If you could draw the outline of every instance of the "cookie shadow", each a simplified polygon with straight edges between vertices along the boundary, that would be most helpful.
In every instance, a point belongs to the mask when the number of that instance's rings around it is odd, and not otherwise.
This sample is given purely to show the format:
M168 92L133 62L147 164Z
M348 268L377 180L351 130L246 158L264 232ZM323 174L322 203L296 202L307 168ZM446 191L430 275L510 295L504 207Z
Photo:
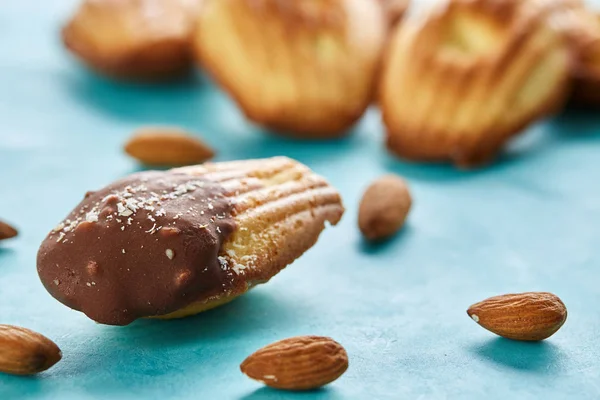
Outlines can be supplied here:
M76 64L67 74L62 74L58 78L62 80L62 86L67 94L78 104L83 104L113 119L133 123L156 124L191 124L192 126L200 120L204 110L201 106L210 106L210 101L206 97L208 91L199 88L206 85L206 78L197 73L190 73L178 79L164 82L150 83L141 83L113 80L90 71Z
M363 119L338 138L309 140L291 137L271 131L253 123L244 116L243 112L230 97L205 75L197 73L184 80L157 84L139 84L114 81L98 75L79 66L75 66L70 73L59 76L68 95L78 104L82 104L113 119L127 124L165 126L176 126L198 135L217 151L216 161L262 158L284 155L311 165L330 165L333 159L368 145Z
M304 139L287 137L254 125L248 122L246 127L236 133L236 144L229 158L233 159L266 158L277 156L287 156L315 168L321 167L321 172L327 172L336 158L344 156L364 146L364 137L355 128L342 137L331 139Z
M145 366L147 374L158 375L179 374L181 370L180 366L194 361L194 368L214 356L214 351L210 348L226 348L230 346L238 346L240 338L257 330L279 330L297 322L292 301L279 294L276 299L269 293L255 290L223 306L187 318L168 320L142 319L123 327L96 325L92 330L92 337L86 336L84 340L92 340L84 345L79 345L80 336L71 352L65 352L63 361L50 371L53 376L75 375L95 376L99 380L106 371L119 371L126 364L132 368L136 365Z
M429 181L434 181L438 183L486 178L511 170L515 170L536 162L538 157L544 156L546 151L556 145L557 138L553 138L554 133L567 131L573 127L573 120L578 118L566 114L536 123L521 132L506 143L493 160L488 163L469 168L461 168L448 163L422 163L400 159L388 152L383 158L384 166L390 171L411 179ZM590 130L591 120L587 119L579 122L582 124L588 124L586 130Z
M265 328L265 321L272 321L271 327L293 323L294 317L288 309L292 309L293 306L280 296L276 299L267 291L256 290L243 295L229 303L213 309L185 318L167 320L155 319L141 319L125 327L106 327L108 336L135 338L135 346L143 346L149 348L177 347L187 344L206 341L219 341L229 337L236 337L237 333L242 332L246 333ZM276 319L271 319L269 315L277 315Z
M568 108L566 111L553 117L549 120L548 129L555 141L596 141L600 140L600 121L598 118L598 111L584 108Z
M399 158L388 152L382 155L382 163L384 168L390 172L407 178L411 180L416 180L442 182L446 181L450 182L459 180L470 179L485 173L487 169L494 168L496 164L493 164L474 169L460 169L449 163L436 162L438 163L412 161Z
M477 356L489 362L520 371L538 374L552 374L560 371L562 367L564 356L557 346L547 342L523 342L511 340L503 338L497 338L472 346L469 350Z

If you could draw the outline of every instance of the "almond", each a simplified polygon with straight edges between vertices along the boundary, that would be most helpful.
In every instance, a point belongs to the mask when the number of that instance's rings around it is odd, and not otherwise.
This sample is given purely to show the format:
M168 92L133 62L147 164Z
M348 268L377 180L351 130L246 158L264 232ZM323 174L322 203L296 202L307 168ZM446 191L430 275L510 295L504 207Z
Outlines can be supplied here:
M25 328L9 325L0 325L0 372L22 375L28 375L38 373L48 369L58 362L62 356L61 352L57 345L49 339L42 335Z
M358 221L360 230L365 237L370 240L377 240L386 238L394 234L403 226L412 204L412 199L406 182L400 177L393 175L386 175L374 181L367 189L364 194L360 203Z
M138 130L125 145L125 151L131 156L135 158L144 164L158 166L179 166L199 164L204 162L214 157L214 151L207 145L193 136L179 129L173 128L155 128L149 127Z
M329 384L341 376L348 369L348 358L345 349L338 343L331 338L315 336L300 336L279 341L262 348L248 357L240 366L242 372L251 378L259 381L272 388L291 390L310 390Z
M554 334L564 323L567 317L567 311L563 302L555 294L544 292L528 292L517 294L508 294L489 298L473 305L467 310L467 314L477 323L488 330L503 337L516 340L531 341L543 340Z
M18 233L16 229L8 224L1 221L0 222L0 240L7 239L15 237Z

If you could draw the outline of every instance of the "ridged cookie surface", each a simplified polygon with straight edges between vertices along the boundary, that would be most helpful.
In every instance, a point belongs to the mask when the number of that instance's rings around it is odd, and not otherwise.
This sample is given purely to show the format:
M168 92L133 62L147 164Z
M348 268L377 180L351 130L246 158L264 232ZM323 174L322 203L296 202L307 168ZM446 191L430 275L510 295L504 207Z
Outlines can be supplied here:
M62 31L63 40L66 47L91 68L102 74L117 78L138 81L161 80L178 76L188 70L192 64L191 39L192 30L201 0L84 0Z
M462 166L471 166L491 160L505 142L535 120L551 112L560 106L565 96L569 71L569 54L560 34L549 25L546 13L535 4L516 0L452 0L427 14L405 19L393 38L386 60L380 90L380 103L387 132L388 147L395 153L405 158L422 161L450 161Z
M52 295L68 306L81 311L96 321L108 324L125 325L140 317L176 318L196 313L224 303L244 293L256 284L264 283L314 245L326 222L336 225L343 213L340 195L326 181L298 162L282 157L269 159L209 164L160 172L152 171L131 175L97 192L90 192L68 217L52 231L42 245L38 254L38 271L45 286Z
M584 2L577 0L536 0L548 11L552 25L560 31L564 36L572 54L573 60L571 72L574 84L571 98L572 102L581 105L595 107L600 107L600 16L585 6Z
M195 37L195 51L202 64L233 97L249 119L283 134L306 138L323 138L341 135L362 116L372 97L386 29L381 6L372 0L206 0L197 27Z
M394 26L401 21L410 4L410 0L379 0L379 1L383 8L384 14L387 20L389 26L393 27Z

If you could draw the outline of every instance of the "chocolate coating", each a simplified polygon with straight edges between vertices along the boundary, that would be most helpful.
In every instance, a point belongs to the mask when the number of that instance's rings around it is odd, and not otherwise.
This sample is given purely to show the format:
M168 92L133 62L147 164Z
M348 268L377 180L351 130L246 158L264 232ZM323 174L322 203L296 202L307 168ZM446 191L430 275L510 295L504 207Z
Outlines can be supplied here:
M234 274L218 260L222 243L235 231L235 222L231 216L233 205L220 184L195 176L171 171L163 172L150 171L136 174L118 181L97 192L88 192L83 200L60 225L49 234L42 244L38 253L37 265L39 276L50 294L66 305L82 312L97 322L114 325L125 325L140 317L168 314L192 303L226 292L235 282Z

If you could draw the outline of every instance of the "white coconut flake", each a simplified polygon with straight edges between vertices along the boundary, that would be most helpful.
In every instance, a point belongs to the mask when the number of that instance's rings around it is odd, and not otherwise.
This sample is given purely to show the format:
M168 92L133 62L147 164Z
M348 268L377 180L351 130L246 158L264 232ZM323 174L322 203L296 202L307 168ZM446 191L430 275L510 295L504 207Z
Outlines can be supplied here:
M248 267L246 266L241 264L237 264L237 263L233 266L232 270L238 275L242 275L246 272L244 270Z
M91 211L86 214L86 221L89 222L98 222L98 213L93 211Z
M118 203L117 206L118 211L118 215L127 217L133 214L133 212L131 209L127 208L120 203Z
M223 270L227 270L228 268L228 262L226 258L222 256L217 256L218 260L221 266L222 271Z
M167 257L171 260L173 260L173 259L175 255L173 250L171 249L166 249L165 253Z
M65 225L62 221L60 224L56 226L53 230L54 232L58 232L64 229L65 227Z
M231 257L236 257L236 254L234 250L230 249L226 251L227 255Z
M144 232L147 233L151 233L151 234L155 232L156 226L156 222L151 229L147 231Z
M139 207L135 200L130 198L131 199L126 199L126 207L132 211L133 212L137 211L137 210Z

